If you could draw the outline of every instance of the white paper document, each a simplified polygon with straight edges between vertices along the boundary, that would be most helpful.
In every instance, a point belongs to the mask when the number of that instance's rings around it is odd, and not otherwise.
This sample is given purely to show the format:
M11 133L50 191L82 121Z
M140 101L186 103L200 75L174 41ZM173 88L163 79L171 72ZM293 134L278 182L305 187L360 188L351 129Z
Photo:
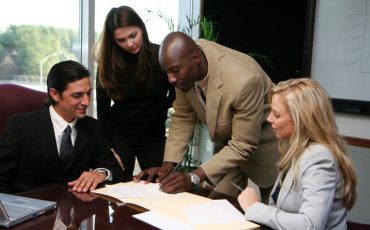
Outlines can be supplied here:
M245 220L243 215L226 200L215 200L186 192L175 194L162 193L159 189L159 184L144 184L144 182L135 183L133 182L126 182L108 186L92 191L95 193L113 197L127 204L134 204L144 208L150 211L132 216L161 229L189 229L200 230L251 229L258 227L259 225Z
M213 200L203 204L199 204L186 207L182 207L182 211L193 224L220 224L237 221L245 221L244 215L240 212L231 204L226 200Z
M193 227L187 224L177 220L169 217L169 216L157 213L150 211L134 215L133 216L133 217L150 224L160 229L167 230L174 230L172 229L181 230L191 230L194 228Z
M157 183L143 184L145 183L135 183L137 184L125 185L120 186L118 185L106 185L106 187L110 189L113 194L117 197L131 198L144 197L154 197L165 196L169 194L162 192L159 188L159 184Z

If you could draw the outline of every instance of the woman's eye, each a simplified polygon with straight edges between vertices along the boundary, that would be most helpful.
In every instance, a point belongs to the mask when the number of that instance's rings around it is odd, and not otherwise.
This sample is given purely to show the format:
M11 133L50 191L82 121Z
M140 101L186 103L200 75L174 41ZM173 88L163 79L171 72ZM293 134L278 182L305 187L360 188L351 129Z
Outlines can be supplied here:
M137 35L137 33L132 33L130 36L130 38L135 38Z

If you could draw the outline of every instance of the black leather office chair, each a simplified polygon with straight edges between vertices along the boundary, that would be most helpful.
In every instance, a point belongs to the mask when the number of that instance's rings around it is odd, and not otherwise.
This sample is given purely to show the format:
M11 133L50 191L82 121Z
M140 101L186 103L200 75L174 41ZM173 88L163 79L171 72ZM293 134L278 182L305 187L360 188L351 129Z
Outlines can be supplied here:
M18 85L14 84L0 84L0 136L3 134L5 126L6 121L9 116L19 113L27 112L36 110L42 108L48 96L47 92L42 92Z

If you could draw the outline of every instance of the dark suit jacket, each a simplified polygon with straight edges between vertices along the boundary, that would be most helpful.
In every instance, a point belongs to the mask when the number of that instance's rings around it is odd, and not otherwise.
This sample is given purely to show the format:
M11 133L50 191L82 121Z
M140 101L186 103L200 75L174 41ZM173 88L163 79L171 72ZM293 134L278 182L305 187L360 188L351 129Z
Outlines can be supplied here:
M66 164L63 164L59 157L53 128L50 116L49 109L46 108L38 111L16 115L11 117L7 122L5 135L0 140L0 192L15 192L31 190L51 186L63 184L76 179L80 176L82 172L100 167L108 169L113 173L113 181L121 176L122 171L110 150L102 134L98 121L90 117L86 117L77 121L76 126L77 133L75 142L73 152Z

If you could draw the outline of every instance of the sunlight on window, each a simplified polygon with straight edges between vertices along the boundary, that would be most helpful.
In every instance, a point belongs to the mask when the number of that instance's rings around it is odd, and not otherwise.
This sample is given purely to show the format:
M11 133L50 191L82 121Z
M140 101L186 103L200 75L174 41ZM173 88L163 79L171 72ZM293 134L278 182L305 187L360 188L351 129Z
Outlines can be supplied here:
M52 65L60 61L70 59L79 61L81 56L80 15L80 2L76 0L53 1L47 0L35 0L31 1L17 0L12 0L2 4L0 11L1 18L0 23L0 83L13 83L22 85L43 91L46 91L46 77ZM178 24L179 0L106 0L95 2L95 28L97 36L102 29L106 15L112 7L117 7L123 5L128 5L135 9L142 18L146 24L151 42L159 44L166 35L171 31L167 19L171 19L175 26ZM91 51L86 49L87 55L91 55ZM81 25L86 25L86 23L81 23Z
M46 91L45 83L47 74L51 66L57 62L68 59L77 60L80 54L79 11L79 1L71 0L58 1L40 0L27 1L21 0L12 0L2 4L0 11L1 18L0 23L0 83L13 83L22 85L43 91ZM68 11L68 16L65 15Z

